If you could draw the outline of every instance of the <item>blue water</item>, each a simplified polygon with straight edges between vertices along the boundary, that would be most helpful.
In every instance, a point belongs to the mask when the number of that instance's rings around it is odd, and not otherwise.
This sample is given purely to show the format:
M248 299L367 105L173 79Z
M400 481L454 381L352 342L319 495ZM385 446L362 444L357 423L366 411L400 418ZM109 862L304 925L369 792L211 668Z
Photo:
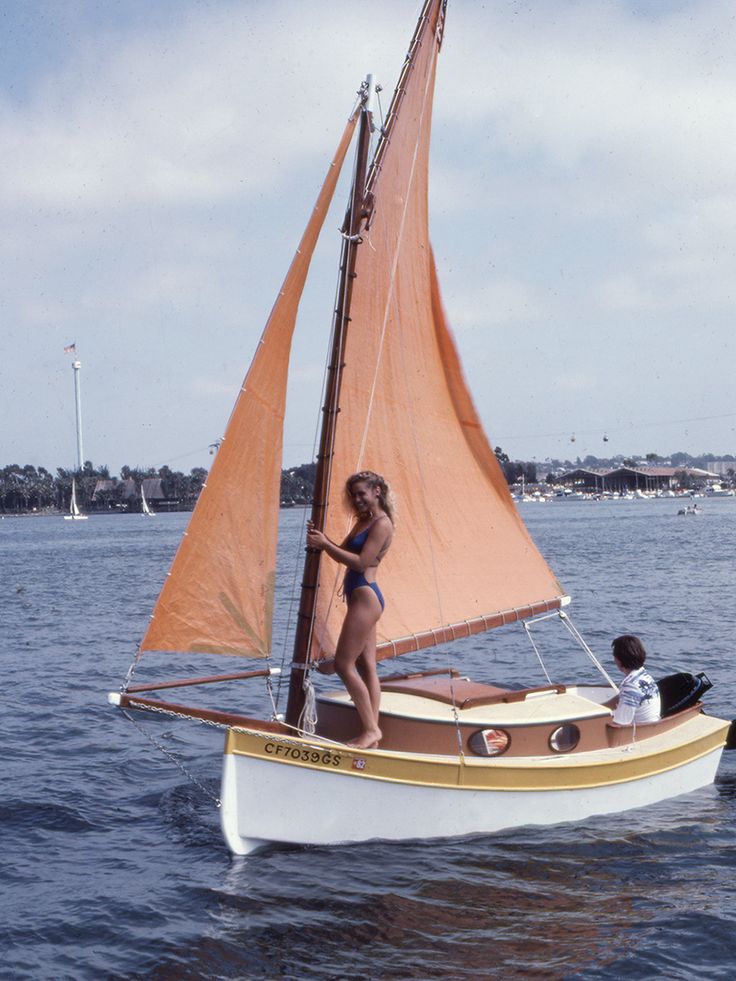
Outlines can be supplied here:
M120 686L183 528L186 516L174 514L147 520L137 515L95 517L81 524L50 518L0 520L3 784L0 803L2 910L0 976L15 979L464 979L731 978L736 975L735 892L736 753L725 755L715 787L638 812L549 829L529 829L470 840L307 849L281 848L242 860L228 856L210 795L218 794L222 733L212 727L147 716L137 728L105 703L105 693ZM609 640L625 630L643 636L655 675L678 669L707 671L715 686L707 701L715 715L735 716L734 613L736 499L705 501L703 516L677 517L677 501L567 502L522 506L527 525L573 598L574 620L609 668ZM463 652L471 673L482 680L545 681L519 625L465 643ZM284 565L280 578L279 634L286 629L303 511L283 512ZM571 653L558 625L543 623L536 633L553 680L571 680ZM261 703L258 687L236 688L226 696L247 711ZM452 660L448 650L411 659L411 666L443 666ZM183 676L192 666L173 655L154 670ZM191 782L146 736L175 756L199 783Z

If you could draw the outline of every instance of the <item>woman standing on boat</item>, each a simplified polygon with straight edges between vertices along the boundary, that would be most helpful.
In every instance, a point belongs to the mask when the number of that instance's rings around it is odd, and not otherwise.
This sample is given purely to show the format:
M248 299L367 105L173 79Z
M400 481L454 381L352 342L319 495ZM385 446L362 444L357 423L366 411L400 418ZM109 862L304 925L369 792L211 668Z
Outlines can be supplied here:
M307 546L325 551L331 558L347 567L342 588L348 608L337 644L334 666L354 704L362 725L362 733L349 744L361 748L376 748L382 736L378 723L380 696L380 687L376 666L376 626L386 604L375 579L378 565L390 547L394 528L393 496L384 478L371 471L361 471L350 476L346 482L345 491L357 519L347 538L338 546L308 522Z

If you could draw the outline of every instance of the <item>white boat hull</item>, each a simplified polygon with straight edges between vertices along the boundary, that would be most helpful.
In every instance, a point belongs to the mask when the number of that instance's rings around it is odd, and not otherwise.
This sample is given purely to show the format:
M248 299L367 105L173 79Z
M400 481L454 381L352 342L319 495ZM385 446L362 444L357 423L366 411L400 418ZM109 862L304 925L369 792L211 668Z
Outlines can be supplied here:
M497 832L527 825L552 825L642 807L712 784L722 751L727 723L701 716L693 720L687 743L664 736L621 749L549 759L492 761L425 758L418 755L356 750L311 741L229 732L223 766L221 822L225 839L232 852L245 855L274 842L310 845L329 845L381 839L390 841L450 837Z

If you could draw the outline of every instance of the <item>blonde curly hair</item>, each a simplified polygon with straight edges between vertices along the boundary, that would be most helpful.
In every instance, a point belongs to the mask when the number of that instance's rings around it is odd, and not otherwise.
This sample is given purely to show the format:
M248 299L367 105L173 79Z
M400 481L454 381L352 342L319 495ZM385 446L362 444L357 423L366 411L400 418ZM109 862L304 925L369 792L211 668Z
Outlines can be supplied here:
M379 489L379 502L393 525L396 523L396 504L394 495L384 477L370 470L364 470L355 473L348 477L345 484L345 495L349 505L352 509L352 486L358 482L366 482L370 487Z

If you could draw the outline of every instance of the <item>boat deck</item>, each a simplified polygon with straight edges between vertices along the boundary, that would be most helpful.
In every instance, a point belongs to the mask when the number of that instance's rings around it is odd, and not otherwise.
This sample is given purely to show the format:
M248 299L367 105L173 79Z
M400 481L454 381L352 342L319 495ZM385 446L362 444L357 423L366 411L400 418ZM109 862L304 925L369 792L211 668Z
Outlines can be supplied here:
M459 700L454 704L407 692L384 691L381 698L381 715L409 719L423 719L428 721L454 723L458 717L463 723L481 726L510 725L525 725L610 717L611 710L596 702L573 691L558 692L551 690L530 693L522 700L508 702L498 701L490 704L464 707ZM346 692L335 692L323 697L334 703L353 705ZM612 693L607 688L608 698Z

